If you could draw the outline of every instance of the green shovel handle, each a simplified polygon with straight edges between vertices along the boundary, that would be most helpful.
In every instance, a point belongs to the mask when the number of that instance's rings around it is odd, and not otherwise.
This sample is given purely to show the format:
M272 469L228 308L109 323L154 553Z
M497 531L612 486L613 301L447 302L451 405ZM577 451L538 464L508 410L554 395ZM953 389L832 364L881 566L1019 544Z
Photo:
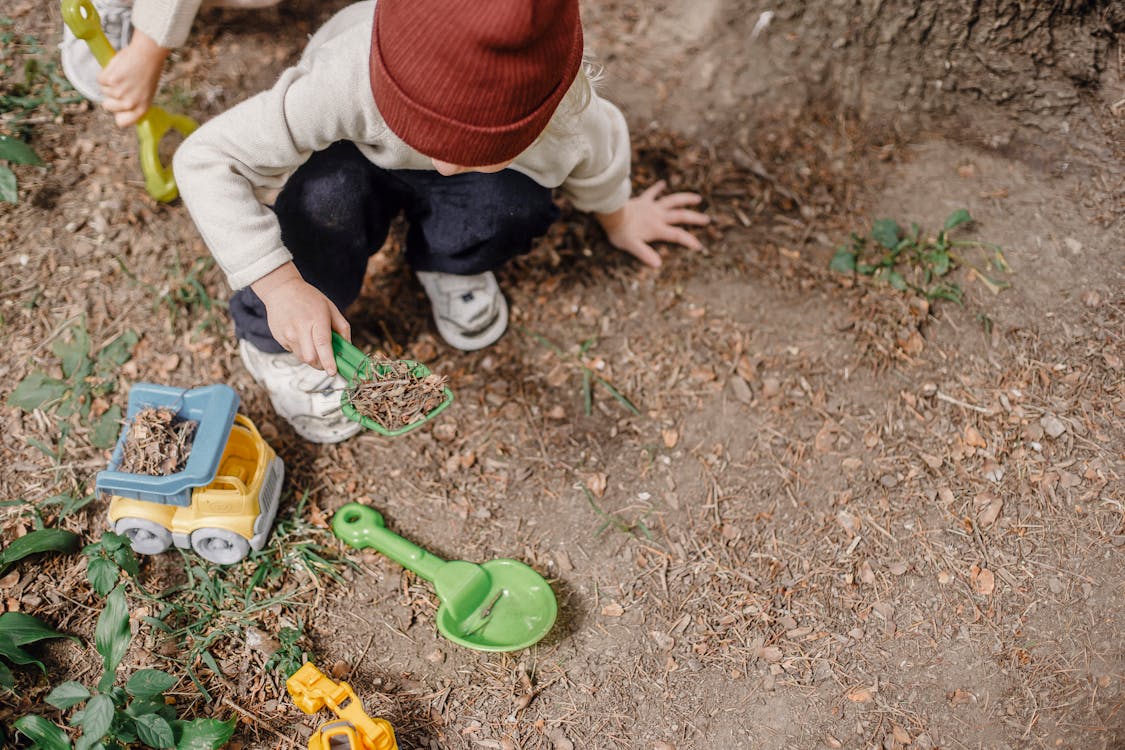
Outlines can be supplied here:
M345 339L339 333L332 331L332 348L337 368L341 376L351 384L357 374L363 374L368 365L369 359L364 353Z
M171 130L175 130L185 137L189 136L199 125L192 118L182 115L174 115L157 106L151 106L136 124L136 130L139 141L139 153L142 171L145 176L146 190L154 199L163 202L170 202L178 196L178 190L171 166L165 166L160 162L159 147L161 139Z
M192 118L182 115L172 115L158 106L151 106L136 123L136 131L139 141L139 151L142 170L145 177L146 190L156 201L167 202L174 200L178 193L171 167L161 164L159 154L159 143L169 130L174 130L186 137L199 126ZM64 21L76 37L85 41L99 64L104 68L116 54L105 34L101 25L100 17L91 0L63 0L61 10Z
M357 549L372 548L428 581L433 582L440 568L446 564L444 560L386 529L382 515L372 508L358 503L349 503L340 508L332 519L332 532L344 543Z
M100 17L91 0L63 0L61 11L64 21L77 38L86 41L97 62L104 68L116 53L104 33L100 21Z

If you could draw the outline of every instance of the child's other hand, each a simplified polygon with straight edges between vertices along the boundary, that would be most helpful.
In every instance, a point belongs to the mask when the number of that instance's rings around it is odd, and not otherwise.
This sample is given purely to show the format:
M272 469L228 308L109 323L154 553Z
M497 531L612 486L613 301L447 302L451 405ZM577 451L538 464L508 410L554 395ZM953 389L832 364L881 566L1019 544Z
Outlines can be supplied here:
M667 184L662 180L648 188L640 195L629 200L623 208L611 214L596 214L610 241L614 246L629 253L650 267L659 267L663 261L649 243L653 241L662 241L681 245L693 250L702 250L702 245L696 237L679 225L691 225L702 226L710 223L710 218L703 213L685 208L701 203L702 197L694 193L684 192L660 196Z
M151 38L135 28L130 43L116 54L98 76L98 81L105 96L102 106L115 115L115 122L120 127L126 127L135 123L149 108L156 90L164 63L169 53L168 49L158 46Z
M251 285L265 306L271 333L278 342L305 363L334 375L337 371L330 335L334 329L350 341L350 326L333 302L317 289L304 280L291 261Z

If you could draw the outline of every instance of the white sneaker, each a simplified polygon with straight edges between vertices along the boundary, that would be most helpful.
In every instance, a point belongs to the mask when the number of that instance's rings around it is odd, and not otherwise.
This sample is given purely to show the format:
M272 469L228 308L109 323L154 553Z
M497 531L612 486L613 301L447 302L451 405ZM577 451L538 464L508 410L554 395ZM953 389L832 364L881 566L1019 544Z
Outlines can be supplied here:
M64 22L63 40L60 44L60 54L63 71L70 84L84 97L98 104L105 98L96 79L102 68L91 52L86 41L78 39ZM112 47L116 50L121 50L129 43L132 33L131 15L132 11L132 0L93 0L93 4L100 18L102 27Z
M243 363L257 382L266 387L271 401L277 413L286 419L300 436L311 442L323 444L340 442L354 435L363 428L360 424L350 420L342 413L340 403L341 395L347 382L339 375L332 376L301 361L292 353L265 353L244 339L239 341L239 350Z
M508 305L492 272L466 276L435 272L418 271L417 275L432 304L436 328L448 344L462 350L469 351L481 349L497 341L506 330L508 323Z

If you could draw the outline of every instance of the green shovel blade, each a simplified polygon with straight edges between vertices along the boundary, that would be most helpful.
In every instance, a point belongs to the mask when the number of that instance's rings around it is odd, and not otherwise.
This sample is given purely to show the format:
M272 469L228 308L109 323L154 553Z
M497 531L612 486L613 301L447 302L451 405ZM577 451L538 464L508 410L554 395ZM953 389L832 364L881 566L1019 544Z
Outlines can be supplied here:
M359 381L369 377L372 362L369 357L334 331L331 338L334 356L339 373L348 382L348 387L341 395L341 408L346 417L384 436L392 437L405 434L421 426L445 410L454 400L454 393L447 386L443 392L444 397L441 403L414 422L398 428L388 429L374 420L360 413L351 403L348 396L349 392L357 386ZM409 360L403 360L412 366L412 374L419 379L432 374L426 365ZM380 376L386 373L377 369L375 375Z
M525 648L541 640L552 627L557 616L557 601L548 583L530 567L516 560L498 559L479 565L463 561L447 562L388 530L381 515L373 509L356 503L349 503L336 512L332 522L333 533L347 544L359 549L373 548L432 583L440 602L436 624L440 633L451 641L475 650L507 652Z

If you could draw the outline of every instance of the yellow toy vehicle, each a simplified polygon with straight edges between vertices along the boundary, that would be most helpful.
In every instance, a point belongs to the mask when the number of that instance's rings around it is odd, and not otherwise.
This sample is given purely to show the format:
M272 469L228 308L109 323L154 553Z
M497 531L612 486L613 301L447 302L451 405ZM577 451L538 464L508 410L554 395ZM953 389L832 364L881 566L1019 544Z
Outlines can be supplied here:
M362 704L350 686L343 682L337 683L327 677L311 663L306 663L287 680L286 687L296 706L307 714L313 714L326 707L336 714L339 720L322 725L309 739L308 750L399 750L392 726L385 719L369 717L363 709Z
M261 436L251 420L237 412L239 398L232 388L224 385L212 385L188 390L139 382L131 388L126 421L107 470L98 474L95 487L100 494L110 497L109 522L112 530L129 538L136 553L157 555L172 546L193 550L207 561L219 564L234 564L264 546L277 512L284 473L283 462ZM195 420L198 424L184 469L166 477L119 472L130 421L140 410L150 407L165 407L175 410L179 418Z

